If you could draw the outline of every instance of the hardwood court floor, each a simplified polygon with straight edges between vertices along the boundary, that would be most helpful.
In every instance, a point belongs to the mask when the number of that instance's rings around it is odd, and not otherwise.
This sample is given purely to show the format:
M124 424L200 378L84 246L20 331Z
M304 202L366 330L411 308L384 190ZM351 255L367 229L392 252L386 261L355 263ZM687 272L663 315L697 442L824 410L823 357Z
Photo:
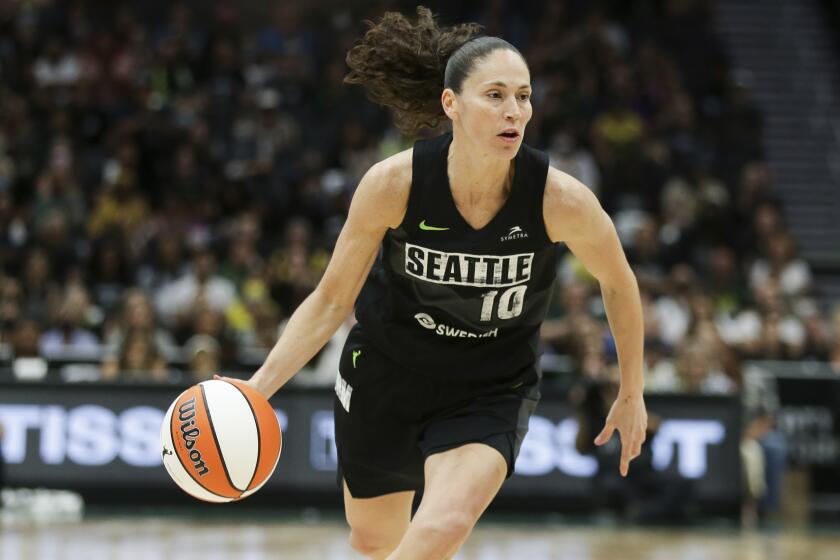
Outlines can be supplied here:
M247 521L240 524L228 521L175 518L144 518L123 517L83 521L36 523L7 523L0 527L0 560L261 560L278 559L301 560L332 560L359 559L347 546L345 526L333 520L308 523L297 521ZM539 524L535 525L482 522L456 559L462 560L764 560L837 560L840 556L840 531L828 533L781 532L777 533L741 532L733 529L651 530Z

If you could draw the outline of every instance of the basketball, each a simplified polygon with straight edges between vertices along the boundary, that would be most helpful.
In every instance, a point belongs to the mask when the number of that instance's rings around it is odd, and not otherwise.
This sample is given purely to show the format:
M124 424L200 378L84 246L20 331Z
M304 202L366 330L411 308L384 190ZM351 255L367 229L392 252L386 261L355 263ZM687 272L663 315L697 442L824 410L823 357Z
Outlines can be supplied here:
M266 398L245 384L237 381L210 380L202 382L182 392L169 407L161 427L161 438L163 462L169 474L180 488L195 498L209 502L220 503L242 499L256 492L271 476L279 459L282 437L278 421L273 409Z

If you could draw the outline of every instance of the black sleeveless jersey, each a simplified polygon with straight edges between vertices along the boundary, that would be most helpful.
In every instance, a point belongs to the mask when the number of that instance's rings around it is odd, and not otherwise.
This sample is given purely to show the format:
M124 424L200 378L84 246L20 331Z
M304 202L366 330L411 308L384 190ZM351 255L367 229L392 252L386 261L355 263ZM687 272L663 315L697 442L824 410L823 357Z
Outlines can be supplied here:
M515 382L535 369L539 328L545 316L556 274L556 248L547 235L543 218L543 197L549 162L545 154L522 144L515 158L513 184L504 206L487 225L476 231L465 221L457 209L451 193L447 171L447 155L452 136L447 134L430 140L419 141L414 145L411 189L404 221L400 226L387 232L379 255L356 303L356 315L361 329L375 347L411 372L456 380Z

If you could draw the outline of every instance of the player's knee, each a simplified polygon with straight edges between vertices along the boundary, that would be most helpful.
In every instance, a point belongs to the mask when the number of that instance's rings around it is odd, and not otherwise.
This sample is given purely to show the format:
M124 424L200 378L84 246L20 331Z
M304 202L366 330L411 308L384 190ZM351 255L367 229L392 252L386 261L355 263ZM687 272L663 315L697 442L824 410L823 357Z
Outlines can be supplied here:
M461 542L466 539L473 527L476 521L475 516L465 511L460 511L455 510L448 512L435 515L430 515L421 520L416 518L414 523L420 525L419 529L425 533L427 538L443 545L445 549Z
M387 557L398 545L401 535L392 534L379 530L351 527L350 540L350 546L360 554L368 558L378 559Z

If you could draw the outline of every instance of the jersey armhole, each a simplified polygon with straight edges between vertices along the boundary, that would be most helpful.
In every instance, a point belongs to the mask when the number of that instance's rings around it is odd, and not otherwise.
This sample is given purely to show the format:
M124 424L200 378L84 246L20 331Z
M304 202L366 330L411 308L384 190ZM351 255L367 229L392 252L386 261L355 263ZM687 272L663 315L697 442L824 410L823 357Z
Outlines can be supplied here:
M547 225L545 221L544 208L545 195L547 184L550 164L547 154L541 151L535 150L531 150L530 156L534 159L535 179L534 183L541 186L534 189L536 199L532 205L537 215L534 218L536 223L540 224L540 231L543 242L547 245L557 245L557 243L551 240L547 230Z
M422 194L417 170L422 169L422 163L426 158L423 157L427 150L427 141L419 140L413 145L412 158L411 181L409 188L409 194L404 217L400 224L395 228L391 228L390 231L402 229L407 231L408 227L414 222L416 218L415 213L421 198Z

